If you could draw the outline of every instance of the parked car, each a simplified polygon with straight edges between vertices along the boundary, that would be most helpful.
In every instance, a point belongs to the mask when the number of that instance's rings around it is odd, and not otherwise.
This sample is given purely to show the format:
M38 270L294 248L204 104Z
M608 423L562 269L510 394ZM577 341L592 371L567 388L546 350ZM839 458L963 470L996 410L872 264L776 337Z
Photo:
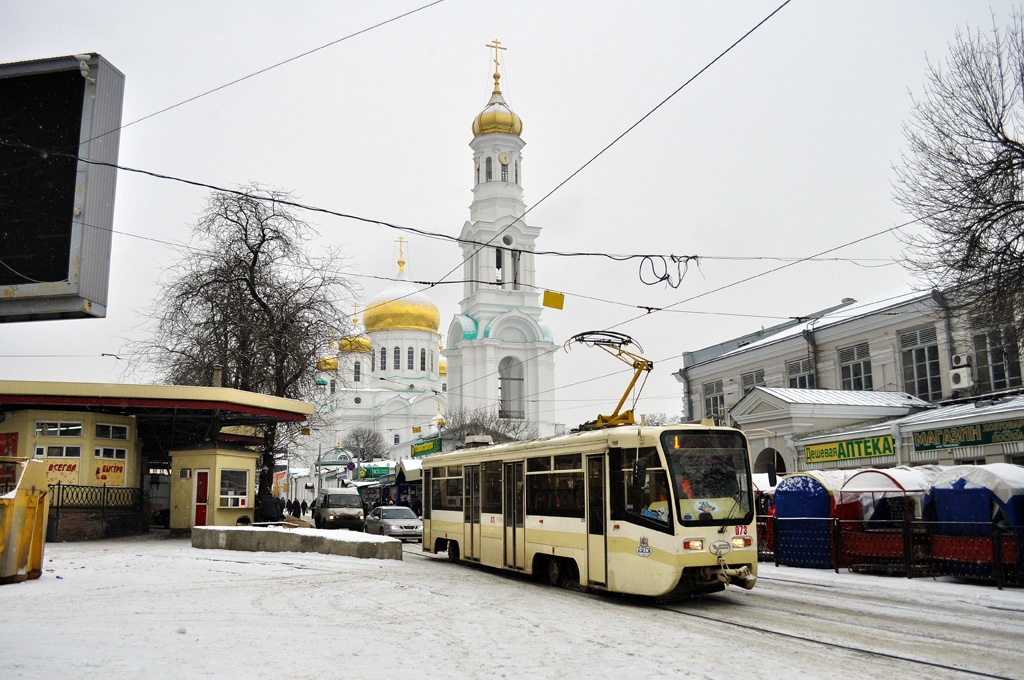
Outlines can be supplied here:
M349 487L321 489L317 497L314 515L314 525L319 529L347 528L358 531L362 531L364 527L364 515L361 497L357 489Z
M422 533L423 527L421 519L410 508L401 506L381 506L370 512L365 521L365 532L394 537L401 540L422 539Z

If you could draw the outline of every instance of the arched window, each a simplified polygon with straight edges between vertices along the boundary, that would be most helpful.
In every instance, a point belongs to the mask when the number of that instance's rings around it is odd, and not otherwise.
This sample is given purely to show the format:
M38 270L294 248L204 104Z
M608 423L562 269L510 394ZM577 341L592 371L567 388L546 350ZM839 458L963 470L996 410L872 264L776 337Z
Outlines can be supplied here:
M414 348L409 347L407 351L407 370L414 370Z
M442 392L446 392L447 390L447 383L442 383Z
M395 434L393 440L395 445L400 443L400 436L399 434Z
M503 252L501 248L496 248L495 251L496 255L495 262L496 272L495 281L498 283L502 283L503 279Z
M525 418L523 399L524 388L523 369L522 362L512 357L505 357L499 362L498 373L499 418L521 420Z
M395 370L400 370L401 364L401 352L400 348L396 346L393 351L394 355L394 362Z
M330 383L330 394L335 394L336 390L336 380L331 378Z
M426 350L421 347L420 354L420 371L425 373L426 369Z
M514 181L515 183L519 184L519 163L517 160L515 163L515 168Z
M435 363L435 355L434 350L431 350L430 355L430 369L431 375L434 371Z
M501 167L501 180L504 182L508 182L508 166L503 164Z
M387 352L386 348L382 347L380 351L380 367L382 371L385 371L387 367Z
M355 361L353 366L353 382L360 382L361 378L361 362Z
M485 182L492 182L492 160L489 156L485 160Z
M371 352L371 372L375 372L376 370L376 354L373 352Z

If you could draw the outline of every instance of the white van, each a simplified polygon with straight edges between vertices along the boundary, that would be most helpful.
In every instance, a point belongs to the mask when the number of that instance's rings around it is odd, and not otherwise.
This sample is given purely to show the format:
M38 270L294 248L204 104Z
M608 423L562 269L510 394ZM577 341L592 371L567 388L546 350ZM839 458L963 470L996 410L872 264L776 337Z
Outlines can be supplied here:
M314 523L317 528L333 529L338 528L346 528L362 532L364 528L364 515L361 498L357 489L349 487L321 489L316 500L316 507L314 515Z

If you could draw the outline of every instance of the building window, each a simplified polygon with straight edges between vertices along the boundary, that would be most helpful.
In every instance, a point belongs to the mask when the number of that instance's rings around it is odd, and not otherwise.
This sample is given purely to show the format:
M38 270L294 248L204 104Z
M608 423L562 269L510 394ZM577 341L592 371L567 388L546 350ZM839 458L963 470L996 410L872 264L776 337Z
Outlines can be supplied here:
M410 347L407 350L407 370L414 371L414 348Z
M355 360L353 367L353 382L361 382L361 362Z
M396 346L393 351L394 357L394 366L396 371L400 370L401 364L401 352L400 348Z
M1022 386L1022 378L1018 347L1007 329L995 329L977 333L973 337L979 389L984 392Z
M83 437L83 426L81 422L36 422L34 433L36 437Z
M375 353L371 351L371 373L376 371L376 355Z
M81 458L81 448L78 446L35 446L35 456L52 458L59 457Z
M934 326L900 334L899 339L905 391L925 401L936 401L942 398L940 366L936 331Z
M515 174L514 179L515 183L519 184L519 162L518 159L515 163Z
M395 445L400 443L400 436L399 434L395 434L393 440Z
M704 383L702 387L704 399L704 418L714 418L716 423L722 422L725 414L725 408L723 382L720 380L715 382Z
M871 368L868 343L863 343L850 347L839 349L839 360L841 372L841 389L850 390L869 391L873 389L872 383Z
M219 507L246 507L248 491L248 470L241 470L223 469L220 474L220 490Z
M331 378L330 383L330 394L333 394L332 395L336 393L336 380Z
M420 353L420 371L425 373L426 369L426 352L425 348L421 348Z
M489 156L485 160L485 181L488 182L492 181L492 160Z
M435 355L434 350L431 350L429 354L430 358L430 370L431 374L433 374L435 369Z
M752 372L742 374L741 379L743 394L745 395L756 386L765 386L764 371L763 369L758 369Z
M500 361L498 369L498 390L499 406L498 417L504 419L521 420L525 418L523 365L521 361L510 357L505 357Z
M501 165L501 181L508 182L508 165Z
M446 392L447 390L447 383L445 382L446 383L442 383L442 392Z
M385 371L387 363L387 353L386 348L382 347L380 351L380 367L381 371Z
M788 385L791 388L806 389L811 389L815 388L815 382L813 373L811 373L810 359L801 359L787 362L787 366Z
M126 460L127 449L121 448L98 447L94 451L94 457L98 459L122 460Z
M96 438L103 439L108 439L126 441L128 440L128 426L122 425L98 424L96 426Z
M354 398L354 403L358 405L359 404L361 404L362 400L360 396L359 398L358 396Z

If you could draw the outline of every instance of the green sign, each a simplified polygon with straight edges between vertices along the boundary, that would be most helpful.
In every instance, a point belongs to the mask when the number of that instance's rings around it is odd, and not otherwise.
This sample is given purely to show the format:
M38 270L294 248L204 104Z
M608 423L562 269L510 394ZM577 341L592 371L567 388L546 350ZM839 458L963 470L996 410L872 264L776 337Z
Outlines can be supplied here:
M806 463L813 463L894 455L894 449L893 438L889 435L847 441L805 446L804 450Z
M441 451L441 442L440 438L433 439L411 445L411 451L413 458Z
M377 478L382 477L390 473L391 468L387 467L362 467L359 471L359 477L364 478Z
M1024 441L1024 419L1013 419L1011 420L919 431L913 433L915 451L922 451Z

